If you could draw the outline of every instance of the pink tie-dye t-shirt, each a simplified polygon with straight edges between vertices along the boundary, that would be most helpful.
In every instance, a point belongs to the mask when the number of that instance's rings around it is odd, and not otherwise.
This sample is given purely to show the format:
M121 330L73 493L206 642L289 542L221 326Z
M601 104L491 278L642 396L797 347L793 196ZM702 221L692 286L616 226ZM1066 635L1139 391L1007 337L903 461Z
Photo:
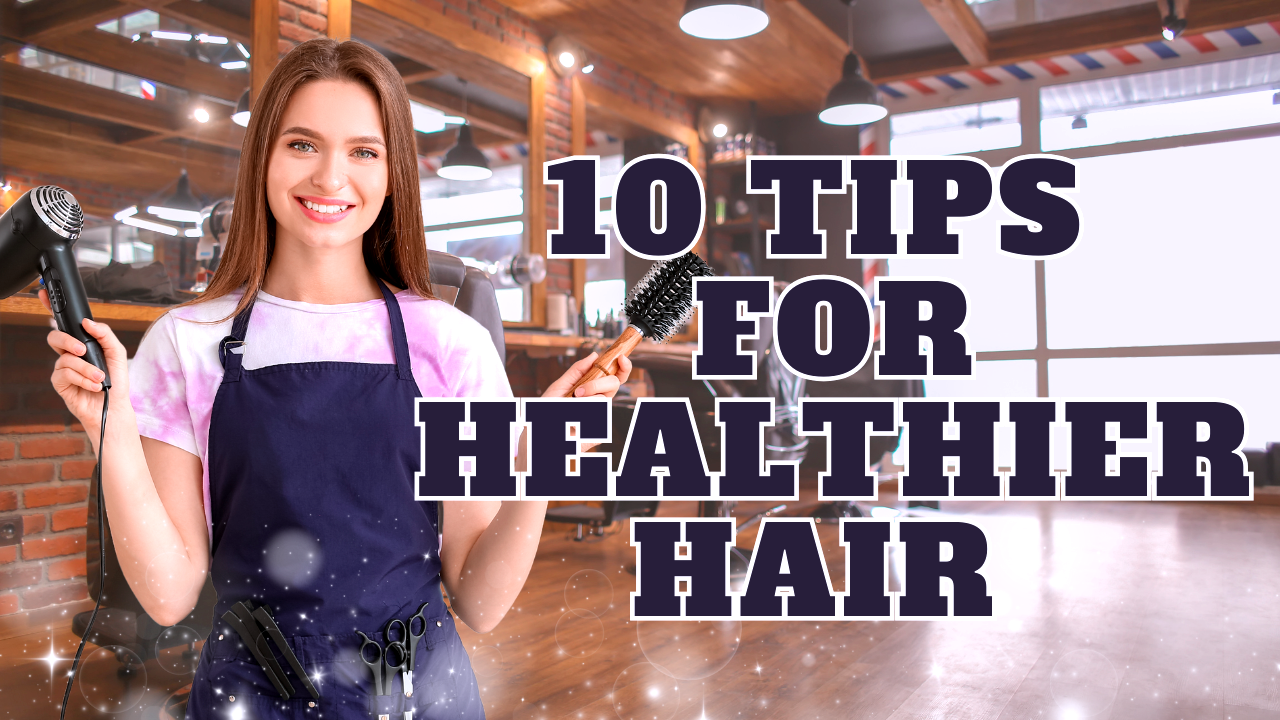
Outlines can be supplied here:
M231 332L232 319L210 325L198 321L219 320L232 312L242 294L238 292L203 304L173 309L156 321L146 334L129 366L130 396L141 435L184 449L200 458L204 469L204 509L210 533L212 526L209 489L208 443L212 405L223 376L217 344ZM395 364L389 317L384 300L328 305L289 301L260 291L247 331L243 362L245 369L315 361L332 361ZM405 325L414 378L422 397L512 397L504 366L487 331L474 320L444 301L424 299L405 290L396 294Z

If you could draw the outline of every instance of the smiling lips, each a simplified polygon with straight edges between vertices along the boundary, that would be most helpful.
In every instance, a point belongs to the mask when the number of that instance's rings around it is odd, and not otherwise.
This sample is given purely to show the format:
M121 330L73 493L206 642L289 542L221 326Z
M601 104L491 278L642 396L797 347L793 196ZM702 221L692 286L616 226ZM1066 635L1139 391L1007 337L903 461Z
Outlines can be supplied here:
M302 207L305 215L315 221L323 223L333 223L343 219L355 206L351 204L324 203L300 197L295 197Z

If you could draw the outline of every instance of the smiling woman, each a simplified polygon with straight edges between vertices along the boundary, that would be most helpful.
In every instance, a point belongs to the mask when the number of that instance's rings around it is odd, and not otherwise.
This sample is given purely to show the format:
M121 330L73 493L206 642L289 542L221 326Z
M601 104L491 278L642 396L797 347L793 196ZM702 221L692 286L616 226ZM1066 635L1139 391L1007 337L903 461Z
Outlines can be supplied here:
M491 630L509 610L534 562L546 501L444 502L442 523L435 501L417 502L415 477L420 461L414 406L419 397L511 397L503 362L484 327L431 294L410 107L404 84L386 58L361 43L313 40L290 51L270 75L249 121L223 262L205 295L160 317L142 340L132 363L108 326L86 321L86 330L102 343L113 380L101 480L121 570L146 612L163 625L177 623L190 612L208 574L217 590L214 626L203 648L185 717L348 718L419 713L418 717L483 718L478 686L454 624L454 614L479 633ZM83 344L56 330L48 341L61 354L52 383L92 437L98 438L101 372L82 360ZM392 661L408 623L431 652L409 653L411 674L373 672L357 660L371 642ZM583 396L613 396L631 366L620 359L618 375L587 382ZM593 353L547 388L550 396L563 397L596 359Z

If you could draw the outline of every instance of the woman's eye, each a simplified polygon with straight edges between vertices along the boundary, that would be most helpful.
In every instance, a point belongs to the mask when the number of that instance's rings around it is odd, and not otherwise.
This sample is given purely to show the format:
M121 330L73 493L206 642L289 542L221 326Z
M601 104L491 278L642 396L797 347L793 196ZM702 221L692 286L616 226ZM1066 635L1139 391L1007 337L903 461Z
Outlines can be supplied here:
M287 147L303 152L310 152L315 150L314 145L307 141L298 140L288 143Z
M378 156L376 152L366 148L360 148L354 151L354 155L361 159L376 159Z

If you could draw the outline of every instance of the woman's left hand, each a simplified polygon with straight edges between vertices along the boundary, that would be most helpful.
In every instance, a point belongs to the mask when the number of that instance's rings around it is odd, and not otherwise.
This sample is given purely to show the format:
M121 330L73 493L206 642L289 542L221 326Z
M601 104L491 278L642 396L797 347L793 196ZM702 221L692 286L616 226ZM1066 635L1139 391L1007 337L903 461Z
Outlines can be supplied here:
M575 397L614 397L619 387L628 380L632 367L631 361L626 356L620 356L617 361L616 374L603 376L585 384L575 393ZM542 397L564 397L574 385L592 366L599 354L594 352L573 364L562 376L552 383L544 393Z

